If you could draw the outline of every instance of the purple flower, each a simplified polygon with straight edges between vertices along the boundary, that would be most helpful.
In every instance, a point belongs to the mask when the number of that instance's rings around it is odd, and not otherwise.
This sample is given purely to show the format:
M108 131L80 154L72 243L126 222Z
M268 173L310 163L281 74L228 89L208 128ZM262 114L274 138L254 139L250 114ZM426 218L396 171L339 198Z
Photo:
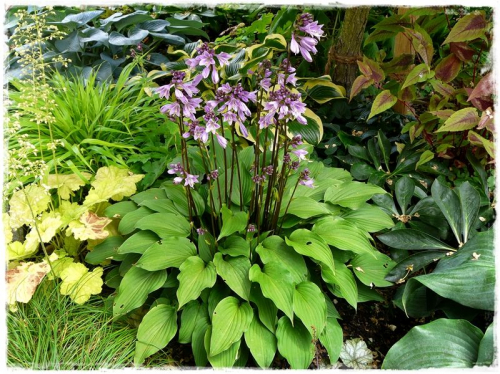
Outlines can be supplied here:
M183 115L188 118L195 120L196 109L199 108L202 101L202 99L198 98L188 98L187 102L183 105Z
M218 62L220 67L224 66L229 64L229 59L231 56L227 53L223 52L216 54L214 49L211 49L208 45L208 43L204 43L197 51L197 56L191 59L186 60L186 64L187 64L189 68L193 69L199 66L204 66L201 76L206 79L211 73L212 81L216 85L219 81L219 76L217 70L216 62Z
M315 22L307 23L306 25L302 26L299 27L299 30L307 34L309 34L309 36L317 38L318 40L324 35L324 31L322 29L323 25L318 25L318 21L313 21Z
M179 174L183 175L184 174L184 170L181 164L179 163L173 164L173 163L169 165L170 169L168 169L168 174Z
M208 232L203 228L198 228L197 231L198 235L202 236L203 235L204 235Z
M256 230L256 229L255 225L251 224L249 224L247 228L247 232L255 232Z
M227 141L228 143L227 139L226 139L222 136L218 134L215 136L217 136L217 140L220 146L225 149L227 146Z
M209 180L213 180L218 178L219 174L218 170L214 170L210 172L211 173L207 175L207 179Z
M183 178L181 177L176 177L175 179L174 177L173 183L177 185L178 184L180 184L183 180Z
M246 138L248 137L248 131L246 127L245 127L243 123L239 122L238 121L239 125L239 128L243 136Z
M314 188L314 184L313 186L314 181L311 177L310 179L310 173L309 169L305 168L300 174L299 179L299 184L310 188Z
M298 148L296 147L303 144L302 140L302 136L300 134L295 136L294 136L291 141L290 145L295 149Z
M187 174L185 179L185 183L184 186L188 186L188 185L192 188L194 188L194 184L197 183L198 183L198 179L199 175L195 175Z
M306 160L305 156L309 153L305 150L303 149L299 149L291 152L293 153L298 157L299 161Z
M200 140L204 143L207 143L208 141L208 132L207 132L205 127L201 126L197 126L195 127L193 136L195 140Z
M316 44L319 42L315 39L310 37L302 37L292 34L292 38L290 48L293 53L297 54L300 52L304 59L309 62L312 62L312 58L310 52L317 54ZM297 43L296 37L299 41Z
M180 117L181 110L180 105L178 102L174 102L170 104L167 104L161 107L160 111L164 114L168 113L171 116L176 117Z

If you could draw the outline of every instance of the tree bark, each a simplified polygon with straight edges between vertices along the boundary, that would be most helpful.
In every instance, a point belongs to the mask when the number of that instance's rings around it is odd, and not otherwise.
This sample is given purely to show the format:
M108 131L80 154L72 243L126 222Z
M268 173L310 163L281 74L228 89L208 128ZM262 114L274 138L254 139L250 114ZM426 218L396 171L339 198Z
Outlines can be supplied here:
M329 76L332 63L335 61L333 76L333 81L344 86L349 92L355 79L360 74L357 66L356 60L362 60L361 49L365 29L370 9L370 7L354 7L346 9L337 43L330 48L327 66L325 68L325 74Z

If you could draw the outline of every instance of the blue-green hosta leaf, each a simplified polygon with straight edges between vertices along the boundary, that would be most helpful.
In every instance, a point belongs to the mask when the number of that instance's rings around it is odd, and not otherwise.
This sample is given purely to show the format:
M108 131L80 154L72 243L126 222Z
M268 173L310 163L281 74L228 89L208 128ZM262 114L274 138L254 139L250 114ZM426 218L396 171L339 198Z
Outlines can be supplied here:
M381 235L376 236L380 241L390 247L407 250L434 250L453 251L454 249L450 246L428 234L419 230L409 229L397 229Z
M315 347L312 336L303 324L298 320L295 321L294 326L286 316L283 316L279 321L276 333L278 350L282 356L286 358L292 369L307 369L314 358L315 351Z
M165 239L172 236L188 237L191 227L187 219L179 215L168 213L154 213L142 218L135 224L135 228L142 230L150 230L156 233L160 238Z
M133 266L124 276L120 284L118 292L113 304L113 313L115 316L125 314L134 309L143 305L150 293L160 288L165 282L167 278L167 274L165 270L150 272Z
M129 37L126 37L122 34L115 31L111 32L109 39L109 43L112 45L119 46L136 45L140 43L143 39L149 35L149 31L136 28L129 32Z
M461 227L462 229L462 236L465 244L468 240L471 232L478 216L480 207L480 195L475 189L469 182L465 182L456 190L458 193L460 201L462 214L461 213L462 223Z
M154 271L174 267L179 268L186 259L192 256L196 256L197 252L195 245L188 238L171 236L165 238L159 243L155 243L146 250L137 263L136 266L149 271Z
M275 261L278 262L285 266L292 276L295 283L299 283L306 280L308 275L308 270L305 261L301 255L294 251L294 249L286 244L284 240L278 236L274 235L265 239L256 249L263 264Z
M104 10L95 10L93 11L89 11L76 14L72 14L65 17L62 21L58 22L52 22L49 24L59 25L63 25L67 27L73 28L77 26L82 26L86 24L96 18L104 12Z
M293 319L293 298L294 286L293 279L289 271L284 266L277 262L270 262L264 266L264 271L262 271L258 264L254 264L251 268L249 274L249 279L253 282L259 283L263 295L267 298L272 300L276 306L278 308L284 312L290 319Z
M177 315L175 307L169 305L161 304L149 310L149 311L144 317L138 329L136 347L134 359L134 363L136 366L142 364L146 358L164 348L171 340L175 335L177 331Z
M367 369L373 360L373 353L368 348L365 342L360 339L352 339L345 342L340 353L340 357L342 361L347 367L355 369Z
M391 369L406 370L432 368L471 368L477 361L479 345L483 336L481 330L467 321L458 319L439 319L425 325L413 327L410 331L389 350L382 365L382 369Z
M239 347L240 349L241 340L239 340L232 344L230 348L216 355L208 355L208 360L213 368L229 368L233 366L238 357ZM204 340L204 344L206 352L211 352L211 345L210 345L212 334L212 326L209 326L206 331Z
M214 264L210 261L207 265L199 256L193 256L186 259L180 267L180 273L177 277L179 281L179 287L177 291L177 297L179 304L179 309L189 301L197 299L205 288L213 287L216 281L217 274Z
M462 215L460 201L458 195L450 188L441 182L438 177L434 182L431 188L432 196L435 202L439 207L446 218L459 244L462 243L461 238L462 226Z
M210 351L209 356L215 356L231 347L233 343L240 341L243 334L248 328L253 318L253 310L248 302L240 302L237 298L230 296L220 301L213 313L212 326L212 333L210 343Z
M293 296L293 307L295 315L300 319L313 337L319 338L319 335L322 333L326 323L326 306L325 297L323 293L316 284L309 281L305 281L296 285Z
M394 226L394 224L390 216L380 208L376 206L368 204L366 204L355 210L351 210L343 214L342 217L347 221L353 224L359 228L368 232L372 233L380 231L386 228L390 228Z
M306 229L298 229L291 234L289 238L285 238L286 244L294 248L295 251L301 254L312 258L320 262L329 268L335 274L334 262L331 250L323 239L318 235Z
M476 366L491 366L495 358L495 354L494 337L493 339L495 322L492 322L486 331L479 345L477 361Z
M357 209L374 195L377 194L386 194L385 190L377 186L359 182L347 182L335 187L331 187L326 190L324 200L333 204L337 204L341 206L353 209Z
M320 342L326 349L328 353L331 364L334 364L338 359L340 355L341 350L343 346L343 331L336 318L328 317L326 321L326 325L325 328L319 337Z
M222 219L223 223L221 231L218 240L225 237L229 236L236 232L243 231L247 227L248 221L248 213L243 211L234 213L224 205L221 210L222 214Z
M250 260L244 256L232 257L227 257L225 260L221 252L215 254L213 262L219 275L223 280L237 295L246 300L249 300L250 296L251 283L249 279L249 272L251 265Z
M351 262L354 273L362 283L368 286L374 285L378 287L392 286L392 283L385 280L385 278L389 272L396 264L390 257L379 252L375 252L375 257L364 254L357 255Z
M147 230L143 230L136 233L130 236L117 250L117 254L123 254L132 253L143 254L147 249L160 240L156 234L151 231Z
M351 251L360 254L368 254L374 257L376 251L370 243L366 233L350 222L339 217L326 217L326 218L319 220L313 227L312 231L320 237L327 243L342 250Z
M257 364L262 368L268 368L271 364L275 355L277 347L277 341L275 335L266 328L260 321L256 313L253 319L244 335L245 342Z
M108 40L109 36L108 33L96 28L88 28L90 29L83 30L81 33L80 37L80 41L85 43L88 42L93 42L93 41L97 42L101 44L107 45Z

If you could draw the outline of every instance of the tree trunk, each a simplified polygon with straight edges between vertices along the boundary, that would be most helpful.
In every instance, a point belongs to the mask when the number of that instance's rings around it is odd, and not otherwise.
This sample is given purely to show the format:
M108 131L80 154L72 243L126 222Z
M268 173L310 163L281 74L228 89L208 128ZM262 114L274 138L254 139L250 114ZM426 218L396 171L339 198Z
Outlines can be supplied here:
M325 68L325 74L329 75L332 63L335 61L335 65L333 75L333 81L344 86L349 92L355 79L360 74L357 66L356 60L362 60L361 49L365 29L370 9L370 7L353 7L346 9L344 18L337 43L330 48L327 66Z

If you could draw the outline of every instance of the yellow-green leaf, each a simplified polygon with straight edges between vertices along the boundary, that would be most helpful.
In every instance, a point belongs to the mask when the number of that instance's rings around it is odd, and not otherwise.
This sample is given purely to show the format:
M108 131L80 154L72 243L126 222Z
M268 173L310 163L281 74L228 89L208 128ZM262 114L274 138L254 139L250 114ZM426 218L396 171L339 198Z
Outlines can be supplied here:
M458 21L452 29L445 40L441 45L447 44L451 42L461 42L473 40L482 37L484 34L487 26L487 22L482 12L474 12L465 16Z
M78 304L82 304L89 300L90 296L99 294L102 290L103 280L102 281L103 268L99 267L95 268L91 273L82 263L72 263L60 273L62 282L60 288L60 292L64 295L69 295L72 300Z
M476 108L466 108L458 111L451 115L445 122L436 132L453 132L466 130L474 128L479 122L479 118Z
M385 90L378 94L373 103L369 116L367 120L371 119L372 117L385 111L389 109L396 104L397 100L395 96L391 94L390 90Z

